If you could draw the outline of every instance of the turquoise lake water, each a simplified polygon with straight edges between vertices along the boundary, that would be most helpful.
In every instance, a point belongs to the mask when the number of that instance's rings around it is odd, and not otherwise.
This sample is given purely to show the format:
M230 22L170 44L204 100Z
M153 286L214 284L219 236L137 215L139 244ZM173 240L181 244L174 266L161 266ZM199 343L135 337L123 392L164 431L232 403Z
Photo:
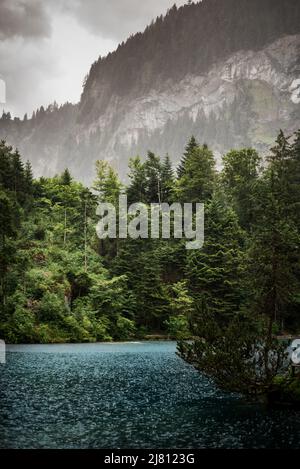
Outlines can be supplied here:
M239 396L222 393L209 381L175 355L176 344L171 342L143 342L141 343L62 345L28 345L8 347L7 364L0 364L0 448L171 448L300 448L300 412L289 410L267 410L262 406L245 403Z

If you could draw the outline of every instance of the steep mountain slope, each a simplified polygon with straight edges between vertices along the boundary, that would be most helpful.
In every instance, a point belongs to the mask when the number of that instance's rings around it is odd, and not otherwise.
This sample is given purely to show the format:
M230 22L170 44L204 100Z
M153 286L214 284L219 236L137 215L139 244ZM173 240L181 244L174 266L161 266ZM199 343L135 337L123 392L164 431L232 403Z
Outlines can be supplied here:
M233 147L252 145L264 152L272 142L279 128L292 132L300 126L300 0L205 0L200 3L171 9L165 17L160 17L142 33L133 36L113 53L93 64L87 77L80 103L76 106L68 105L41 110L32 119L25 121L12 121L6 116L0 120L0 137L6 137L11 144L18 145L23 154L32 161L40 174L53 174L68 166L77 177L89 182L93 173L95 160L101 158L110 160L124 176L129 157L138 153L143 155L149 148L161 154L169 152L174 162L178 161L186 140L193 132L199 140L211 145L218 159L223 152Z

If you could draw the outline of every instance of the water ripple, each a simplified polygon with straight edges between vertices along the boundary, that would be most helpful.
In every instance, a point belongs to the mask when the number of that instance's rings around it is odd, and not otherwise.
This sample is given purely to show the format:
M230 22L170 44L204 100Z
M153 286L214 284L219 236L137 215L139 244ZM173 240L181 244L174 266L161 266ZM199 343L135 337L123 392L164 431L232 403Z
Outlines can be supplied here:
M208 380L196 372L175 355L175 343L156 343L63 345L59 346L14 346L9 348L6 365L1 365L0 394L1 398L0 419L0 448L286 448L291 447L300 448L300 413L291 410L279 411L269 411L260 406L247 404L237 396L222 393Z

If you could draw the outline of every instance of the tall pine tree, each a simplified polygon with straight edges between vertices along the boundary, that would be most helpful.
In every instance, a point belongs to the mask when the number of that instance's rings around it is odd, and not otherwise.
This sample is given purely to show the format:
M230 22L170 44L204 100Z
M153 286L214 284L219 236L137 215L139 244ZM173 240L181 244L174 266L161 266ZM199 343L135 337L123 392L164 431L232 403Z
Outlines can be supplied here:
M177 198L180 202L195 203L205 202L211 198L215 186L216 178L215 162L213 154L206 145L201 146L197 146L191 150L185 163L185 171L181 178L178 179L176 193L177 191Z
M181 178L185 173L185 169L186 163L189 157L192 153L198 146L198 144L194 136L192 136L189 141L185 149L185 151L177 169L177 174L178 178Z

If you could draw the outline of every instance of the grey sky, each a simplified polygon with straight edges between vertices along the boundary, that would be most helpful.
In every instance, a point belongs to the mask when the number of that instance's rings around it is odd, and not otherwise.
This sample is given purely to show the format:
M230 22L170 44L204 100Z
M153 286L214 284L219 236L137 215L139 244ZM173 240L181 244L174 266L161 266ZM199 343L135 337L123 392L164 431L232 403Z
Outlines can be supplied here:
M42 105L46 105L55 100L60 104L66 101L77 102L80 96L83 80L92 63L100 55L105 55L131 34L143 30L148 23L158 15L163 14L175 3L179 6L187 2L183 0L111 0L0 0L0 77L5 80L7 88L7 101L4 107L15 115L31 114L32 110Z

